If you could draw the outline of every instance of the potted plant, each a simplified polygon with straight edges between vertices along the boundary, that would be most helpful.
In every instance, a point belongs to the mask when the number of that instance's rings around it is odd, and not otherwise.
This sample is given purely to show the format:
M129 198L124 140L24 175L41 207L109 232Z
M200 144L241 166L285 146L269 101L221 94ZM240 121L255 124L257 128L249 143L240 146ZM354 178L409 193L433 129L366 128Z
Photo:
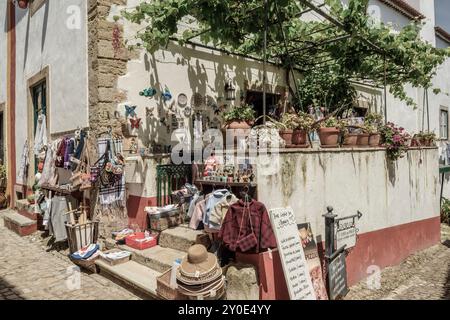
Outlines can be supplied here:
M29 5L30 0L18 0L18 4L19 8L23 9L27 9L28 7L28 3Z
M365 129L367 134L368 132L369 136L369 140L368 142L369 146L373 147L377 147L380 145L381 137L379 130L383 123L383 119L381 114L375 113L369 113L365 118Z
M382 146L387 148L387 155L390 160L396 160L403 157L407 151L410 138L410 135L402 127L398 127L394 124L390 122L380 128L381 140Z
M255 111L252 106L245 104L238 106L234 107L230 110L224 113L223 117L226 124L225 123L224 129L250 129L254 122L255 118Z
M434 132L430 132L426 131L425 132L421 131L415 136L420 146L427 147L431 147L435 145L436 138L436 134Z
M297 125L293 132L292 141L292 143L298 147L306 147L309 145L308 140L308 134L314 124L314 118L310 115L306 113L302 112L298 112L298 118Z
M293 145L293 140L294 130L298 128L299 126L299 116L295 113L285 113L280 120L279 124L279 133L281 137L285 142L286 143L286 147L292 147Z
M323 147L337 147L338 145L340 131L339 124L338 120L334 117L328 117L321 121L319 125L318 133L322 148Z
M353 131L349 131L352 126L349 125L348 120L349 119L344 119L339 121L341 131L343 138L342 144L347 147L352 147L357 145L357 140L358 134Z

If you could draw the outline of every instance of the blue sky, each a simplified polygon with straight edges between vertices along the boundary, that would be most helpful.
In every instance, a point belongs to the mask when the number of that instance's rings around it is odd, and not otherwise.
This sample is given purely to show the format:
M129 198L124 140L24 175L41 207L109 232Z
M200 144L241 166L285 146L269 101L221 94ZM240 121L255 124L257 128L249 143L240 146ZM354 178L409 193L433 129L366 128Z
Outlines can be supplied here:
M440 26L450 33L450 0L435 0L436 20L436 25Z

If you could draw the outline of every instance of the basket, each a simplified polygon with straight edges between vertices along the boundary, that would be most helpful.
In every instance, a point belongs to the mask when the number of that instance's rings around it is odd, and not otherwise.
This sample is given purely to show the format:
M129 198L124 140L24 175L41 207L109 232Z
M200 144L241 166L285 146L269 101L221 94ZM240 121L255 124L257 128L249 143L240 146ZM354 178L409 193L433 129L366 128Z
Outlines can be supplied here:
M187 300L189 299L185 296L179 293L180 292L176 289L171 288L170 283L170 281L172 269L170 269L157 278L157 287L156 291L159 297L160 297L165 300Z
M74 225L66 224L66 231L67 231L70 254L72 254L80 250L81 248L97 243L98 237L98 228L99 224L98 220L93 222L89 222L85 224L78 225Z
M153 237L153 239L152 240L144 241L138 241L144 239L145 239L145 233L141 232L139 232L132 235L126 236L125 241L126 245L132 248L139 250L143 250L151 248L156 246L157 244L158 239L157 235L153 234L149 235Z
M69 259L76 265L92 273L98 273L98 271L95 263L96 261L99 257L98 256L92 259L88 260L81 260L73 259L69 254Z

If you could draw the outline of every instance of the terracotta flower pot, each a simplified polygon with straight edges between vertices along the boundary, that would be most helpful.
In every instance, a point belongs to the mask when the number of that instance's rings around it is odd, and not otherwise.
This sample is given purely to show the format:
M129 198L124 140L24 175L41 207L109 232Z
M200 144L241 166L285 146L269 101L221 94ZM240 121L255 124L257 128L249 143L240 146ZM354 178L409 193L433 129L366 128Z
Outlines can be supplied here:
M229 122L225 125L225 129L249 129L251 128L251 124L249 122L241 120L234 120Z
M279 133L281 138L286 141L286 146L289 146L293 144L292 142L293 134L293 130L280 130Z
M378 147L380 145L381 135L378 133L374 134L371 134L369 138L369 146L374 147Z
M330 128L319 128L318 133L322 147L337 147L339 138L340 130L337 128L334 127Z
M357 141L357 145L360 147L365 147L369 145L369 140L370 134L362 133L363 134L358 134Z
M344 140L343 145L348 146L356 146L357 144L357 142L358 134L348 134L344 136Z
M305 130L295 130L293 131L292 140L292 144L299 146L305 146L308 144L307 135L307 131Z

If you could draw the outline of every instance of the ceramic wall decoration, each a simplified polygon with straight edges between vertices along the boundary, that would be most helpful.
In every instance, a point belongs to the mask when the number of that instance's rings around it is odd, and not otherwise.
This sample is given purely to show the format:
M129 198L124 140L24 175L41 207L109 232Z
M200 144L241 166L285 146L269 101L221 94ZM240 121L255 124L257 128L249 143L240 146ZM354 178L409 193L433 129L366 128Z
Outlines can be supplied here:
M136 117L137 115L135 109L136 111L137 106L131 106L125 105L125 107L126 115L125 113L126 118L131 117Z
M147 88L145 89L139 93L141 97L142 96L147 97L147 98L151 98L155 96L157 92L156 89L152 88Z
M170 91L166 88L162 94L161 94L163 101L167 102L171 100L172 100L172 95Z
M130 121L131 125L131 129L139 129L140 127L141 119L139 118L131 118Z
M184 114L186 118L187 116L187 118L191 117L192 113L192 108L190 107L186 107L184 110Z
M192 98L192 106L195 108L199 108L203 106L204 104L205 98L199 93L195 93Z
M187 103L188 103L188 99L186 95L187 94L181 93L178 97L178 105L182 108L186 107Z
M155 107L146 107L146 117L148 118L152 117L154 113Z

